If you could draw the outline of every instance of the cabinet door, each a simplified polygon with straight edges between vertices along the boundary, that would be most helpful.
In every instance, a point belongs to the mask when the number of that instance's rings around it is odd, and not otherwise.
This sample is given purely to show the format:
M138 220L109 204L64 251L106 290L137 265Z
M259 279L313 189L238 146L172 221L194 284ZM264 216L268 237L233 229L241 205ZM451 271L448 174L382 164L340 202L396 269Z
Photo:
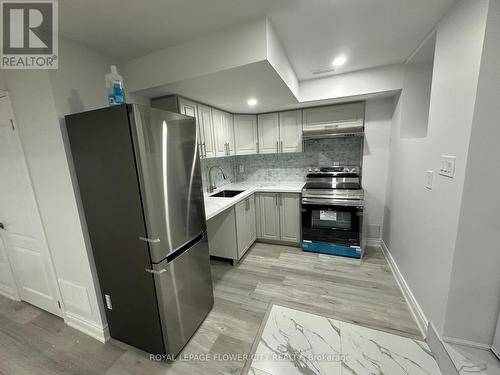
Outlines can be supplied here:
M343 104L304 109L303 112L303 126L304 130L321 130L330 127L334 127L340 125L363 125L364 119L364 105L363 101L358 103Z
M236 260L238 259L237 246L236 226L235 219L235 212L234 207L232 207L207 220L207 231L209 243L209 249L210 255Z
M225 113L221 111L216 109L212 109L212 120L214 132L215 142L215 155L218 157L223 156L227 156L227 135L226 133L227 129L225 117Z
M201 129L198 119L198 108L196 103L183 98L179 98L179 112L182 114L196 118L198 138L198 142L199 146L203 141L204 137L203 136L203 129ZM203 155L201 151L201 146L200 149L200 158Z
M300 195L292 193L281 193L279 198L280 220L280 226L281 240L289 242L299 243L301 238L300 212Z
M259 148L259 153L276 153L280 152L279 145L279 118L278 113L269 113L269 114L258 115L258 126Z
M260 235L262 239L276 240L280 240L279 216L278 201L278 193L259 193L259 215Z
M227 141L229 145L229 155L234 155L235 151L235 143L234 132L233 115L229 113L224 112L224 120L226 127L226 135Z
M212 115L210 107L205 106L198 104L198 121L200 125L200 129L202 129L203 135L202 141L202 145L204 156L208 158L215 157L215 152L214 133L212 123Z
M247 204L245 199L235 205L236 224L237 242L238 260L243 255L249 242L249 238L247 224L247 208L246 210Z
M256 212L255 195L253 195L248 199L247 212L247 217L248 239L248 247L250 247L256 239Z
M284 153L291 152L302 152L302 110L297 110L295 111L288 111L279 113L280 134L280 151Z
M258 154L257 122L255 115L234 115L234 122L235 144L235 154L239 155Z

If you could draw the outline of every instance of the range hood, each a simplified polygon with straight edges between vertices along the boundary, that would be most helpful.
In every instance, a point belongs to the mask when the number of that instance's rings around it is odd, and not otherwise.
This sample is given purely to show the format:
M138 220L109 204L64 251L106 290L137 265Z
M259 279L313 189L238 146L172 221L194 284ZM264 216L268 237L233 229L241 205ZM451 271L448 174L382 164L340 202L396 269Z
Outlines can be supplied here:
M310 126L303 129L303 139L333 138L345 137L360 136L364 136L364 125L357 123L350 123L345 124L323 124L314 126Z

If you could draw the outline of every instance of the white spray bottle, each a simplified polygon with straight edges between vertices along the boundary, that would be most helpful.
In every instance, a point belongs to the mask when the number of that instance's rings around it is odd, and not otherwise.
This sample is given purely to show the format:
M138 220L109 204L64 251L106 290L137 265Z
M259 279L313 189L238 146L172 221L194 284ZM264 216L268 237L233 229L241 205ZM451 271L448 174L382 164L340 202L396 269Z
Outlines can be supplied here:
M108 95L108 101L109 105L116 105L125 103L125 96L122 76L118 74L117 69L115 65L111 65L111 72L105 75L106 86Z

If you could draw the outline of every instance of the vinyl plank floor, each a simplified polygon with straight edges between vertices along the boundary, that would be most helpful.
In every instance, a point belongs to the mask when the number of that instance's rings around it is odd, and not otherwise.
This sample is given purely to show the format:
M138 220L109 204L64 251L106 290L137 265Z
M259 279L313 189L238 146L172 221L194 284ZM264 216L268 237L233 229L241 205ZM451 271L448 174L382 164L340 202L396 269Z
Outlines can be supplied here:
M270 302L277 303L329 317L415 338L420 338L420 334L407 305L380 249L369 248L362 263L353 259L303 252L298 248L256 242L241 262L235 266L220 260L212 259L212 270L215 300L214 308L184 350L180 359L173 363L151 361L148 354L112 339L105 345L65 325L61 319L23 302L15 302L0 296L0 375L34 374L98 374L115 375L166 374L170 375L197 374L239 374Z

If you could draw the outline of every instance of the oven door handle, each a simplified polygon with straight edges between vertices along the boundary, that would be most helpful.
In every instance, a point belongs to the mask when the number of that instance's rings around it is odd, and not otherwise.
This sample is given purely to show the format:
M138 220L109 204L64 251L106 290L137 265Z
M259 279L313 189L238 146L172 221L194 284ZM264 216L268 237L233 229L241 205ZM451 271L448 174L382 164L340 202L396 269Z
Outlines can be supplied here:
M354 207L363 208L364 204L364 201L360 200L350 200L328 199L320 199L302 198L302 204L305 205L318 205L337 206L341 206Z

